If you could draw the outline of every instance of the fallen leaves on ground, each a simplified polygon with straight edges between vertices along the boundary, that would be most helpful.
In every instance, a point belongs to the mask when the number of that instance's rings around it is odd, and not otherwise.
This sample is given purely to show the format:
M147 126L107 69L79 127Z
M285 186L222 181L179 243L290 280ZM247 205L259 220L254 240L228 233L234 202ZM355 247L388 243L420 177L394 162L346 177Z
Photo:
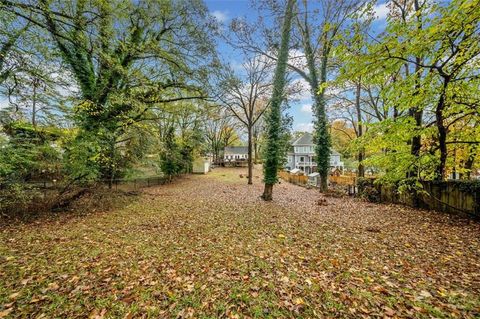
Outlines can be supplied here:
M417 210L395 205L377 205L346 197L324 197L317 192L283 182L274 187L274 202L264 202L258 197L262 192L261 179L254 179L254 185L246 185L242 169L216 169L213 173L203 176L187 176L169 185L148 188L127 206L113 211L4 227L0 230L0 318L86 318L315 318L322 317L369 318L472 318L480 316L480 223L444 214Z

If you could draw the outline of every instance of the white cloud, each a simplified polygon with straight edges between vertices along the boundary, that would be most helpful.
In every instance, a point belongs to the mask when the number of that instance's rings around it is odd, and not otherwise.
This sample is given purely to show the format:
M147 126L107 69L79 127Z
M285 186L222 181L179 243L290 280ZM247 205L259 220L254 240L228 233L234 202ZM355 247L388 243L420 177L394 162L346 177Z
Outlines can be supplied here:
M9 102L7 98L3 98L5 99L0 98L0 109L8 108L9 106Z
M296 125L296 129L297 131L312 132L313 130L313 123L309 122L311 123L300 123Z
M211 13L211 14L218 22L223 23L227 22L229 20L229 16L228 11L224 11L216 10Z
M312 106L309 104L304 104L305 105L302 105L300 110L302 111L300 112L308 113L312 113Z
M302 70L306 70L307 66L306 58L304 53L302 51L294 49L290 49L289 52L288 63Z
M342 93L342 89L338 88L340 87L329 86L331 87L327 87L325 91L325 95L328 97L334 97L341 94L339 93Z
M292 85L294 89L298 93L293 96L293 98L303 101L310 100L312 96L310 90L310 86L308 82L304 79L303 78L299 78L292 81Z
M373 7L375 17L379 20L385 20L389 12L389 8L388 8L386 3L380 3L382 4L378 4Z

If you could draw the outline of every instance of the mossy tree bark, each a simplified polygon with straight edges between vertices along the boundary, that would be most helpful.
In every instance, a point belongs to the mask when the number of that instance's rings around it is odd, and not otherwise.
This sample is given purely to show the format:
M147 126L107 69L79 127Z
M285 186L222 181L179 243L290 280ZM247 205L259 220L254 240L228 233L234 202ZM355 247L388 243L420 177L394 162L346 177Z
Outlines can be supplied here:
M265 189L262 198L267 201L271 201L273 197L273 185L278 181L277 172L281 161L280 157L282 153L281 151L280 138L282 122L281 109L285 84L285 77L288 59L289 46L291 29L295 0L288 0L285 12L282 33L281 43L276 67L274 77L274 81L273 92L270 105L270 109L267 114L266 124L267 126L267 135L266 156L264 166L264 173Z

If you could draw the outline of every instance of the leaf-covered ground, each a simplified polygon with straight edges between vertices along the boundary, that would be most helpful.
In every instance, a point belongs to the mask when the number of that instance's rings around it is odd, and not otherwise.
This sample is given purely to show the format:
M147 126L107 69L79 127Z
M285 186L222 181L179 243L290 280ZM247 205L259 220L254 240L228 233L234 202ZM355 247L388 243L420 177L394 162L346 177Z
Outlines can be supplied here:
M415 210L399 206L369 204L357 199L328 197L325 205L317 192L283 182L274 188L274 202L266 203L258 198L262 191L261 178L256 177L253 186L247 186L245 178L238 177L244 170L218 169L206 176L189 176L168 185L150 188L124 208L108 212L100 212L81 217L49 219L28 224L3 227L0 232L0 318L138 318L316 318L363 317L472 318L480 316L480 223L438 213Z

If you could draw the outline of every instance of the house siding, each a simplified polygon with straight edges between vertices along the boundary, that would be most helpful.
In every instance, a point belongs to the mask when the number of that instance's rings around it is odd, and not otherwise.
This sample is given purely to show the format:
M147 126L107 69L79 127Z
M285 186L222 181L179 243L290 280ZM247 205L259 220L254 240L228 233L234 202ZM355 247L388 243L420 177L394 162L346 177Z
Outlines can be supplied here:
M317 171L317 163L313 160L315 156L314 149L314 145L312 141L311 143L312 138L310 133L305 133L305 134L292 143L293 148L293 152L288 153L287 160L286 169L293 169L297 168L302 170L309 174ZM343 163L338 152L332 150L332 154L330 156L330 168L338 168L343 169Z

